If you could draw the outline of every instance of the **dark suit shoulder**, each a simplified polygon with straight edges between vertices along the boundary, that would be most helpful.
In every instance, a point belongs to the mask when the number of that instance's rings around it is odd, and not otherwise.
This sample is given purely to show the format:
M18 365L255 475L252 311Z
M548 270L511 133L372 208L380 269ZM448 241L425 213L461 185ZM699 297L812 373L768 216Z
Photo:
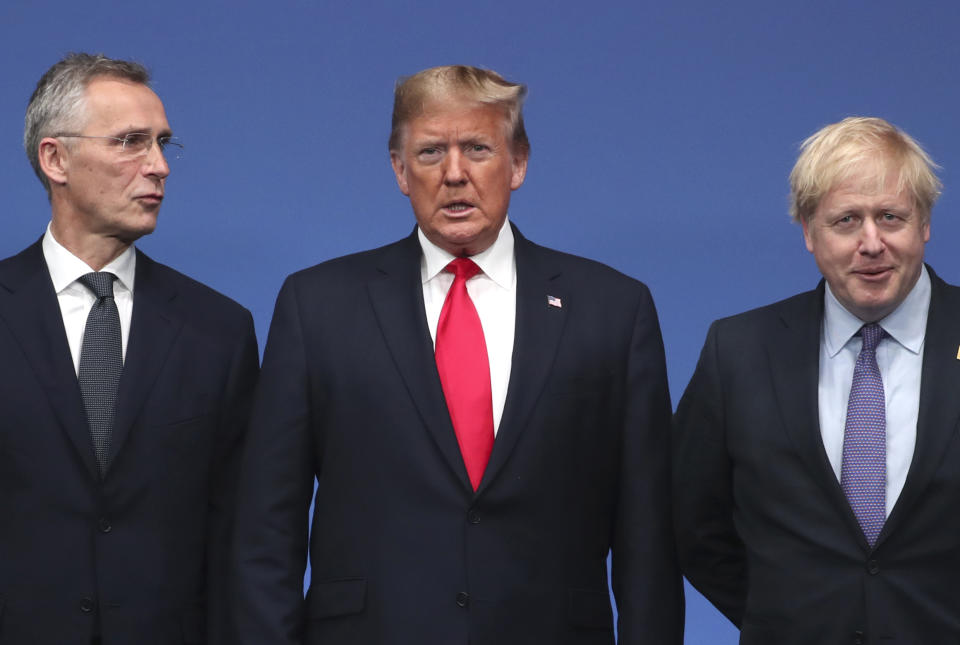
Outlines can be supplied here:
M295 272L288 277L288 281L298 284L310 284L328 281L339 278L367 277L373 274L377 267L385 263L390 264L397 260L418 260L420 251L417 241L408 237L387 245L330 259L307 268Z
M41 239L37 241L15 255L0 260L0 284L13 291L31 274L45 267L42 251Z
M141 296L141 289L146 289L162 298L170 297L177 308L190 313L189 320L198 326L207 327L220 333L232 331L246 333L253 319L246 308L227 296L200 282L168 266L153 260L138 250L137 263L137 275L135 287L135 298Z
M822 314L824 289L822 283L815 289L792 296L779 301L714 321L711 327L727 334L734 334L738 333L751 334L761 333L772 326L791 326L799 323L803 324L811 320L820 320Z
M548 276L553 273L561 277L564 284L582 296L604 300L616 299L631 300L638 297L649 298L649 288L641 281L625 274L601 262L536 244L517 234L518 272L522 281L521 256L526 256L528 266L535 267L539 274Z

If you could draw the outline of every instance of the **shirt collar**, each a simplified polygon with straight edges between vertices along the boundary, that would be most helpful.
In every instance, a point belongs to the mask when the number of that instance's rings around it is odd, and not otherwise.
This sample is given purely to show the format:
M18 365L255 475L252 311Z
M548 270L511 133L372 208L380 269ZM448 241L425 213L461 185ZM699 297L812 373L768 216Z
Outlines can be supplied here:
M91 267L59 243L53 236L49 223L42 241L42 250L53 284L56 293L60 293L76 281L81 276L92 271ZM132 245L122 253L100 270L112 273L117 276L118 282L129 291L133 292L135 275L136 253Z
M921 274L916 283L902 303L891 313L878 322L888 335L909 351L917 355L922 348L926 327L931 294L931 283L926 267L921 265ZM865 323L846 309L836 298L828 284L825 289L824 338L829 357L834 357L859 330Z
M505 289L512 288L516 276L514 252L514 235L506 217L497 238L491 246L482 252L470 257L480 268L483 273L499 286ZM428 282L440 273L456 257L431 242L418 226L418 238L423 252L422 269L422 283Z

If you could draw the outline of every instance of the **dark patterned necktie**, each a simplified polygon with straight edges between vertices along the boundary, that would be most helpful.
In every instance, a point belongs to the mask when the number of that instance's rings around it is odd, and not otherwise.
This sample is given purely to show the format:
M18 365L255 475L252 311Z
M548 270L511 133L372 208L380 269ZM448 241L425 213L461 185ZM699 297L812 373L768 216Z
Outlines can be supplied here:
M863 341L862 348L855 364L845 426L841 472L841 486L870 546L874 546L885 521L886 458L885 401L883 384L876 358L876 348L886 333L879 325L872 323L863 326L861 330Z
M79 281L96 295L97 299L89 313L84 331L79 362L78 378L92 440L101 476L106 472L113 426L118 386L122 369L121 329L118 310L113 295L113 282L116 276L105 272L94 272L80 276Z
M442 387L454 429L472 486L477 489L489 460L494 441L491 380L487 350L480 318L466 288L466 281L481 271L471 259L457 258L447 265L446 270L454 274L454 280L447 294L439 319L436 336L435 357Z

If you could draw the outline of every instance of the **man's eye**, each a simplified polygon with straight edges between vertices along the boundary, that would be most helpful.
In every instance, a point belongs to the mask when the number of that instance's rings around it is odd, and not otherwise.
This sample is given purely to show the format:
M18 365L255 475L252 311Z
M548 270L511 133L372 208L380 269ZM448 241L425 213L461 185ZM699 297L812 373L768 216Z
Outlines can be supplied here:
M126 135L123 139L123 145L124 149L133 152L138 152L144 150L150 145L151 139L151 135L143 133L132 133Z

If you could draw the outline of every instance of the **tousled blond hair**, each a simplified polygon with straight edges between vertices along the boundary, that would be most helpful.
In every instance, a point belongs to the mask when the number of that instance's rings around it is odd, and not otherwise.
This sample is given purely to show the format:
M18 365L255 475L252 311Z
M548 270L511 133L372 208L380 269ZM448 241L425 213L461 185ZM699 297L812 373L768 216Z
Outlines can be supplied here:
M918 143L908 135L883 119L872 117L847 117L841 121L824 127L804 141L800 147L801 152L790 174L790 216L795 222L809 221L825 195L865 164L874 164L876 168L877 189L881 188L889 172L898 173L898 190L908 189L923 217L928 221L934 204L939 196L942 185L934 172L938 167Z

